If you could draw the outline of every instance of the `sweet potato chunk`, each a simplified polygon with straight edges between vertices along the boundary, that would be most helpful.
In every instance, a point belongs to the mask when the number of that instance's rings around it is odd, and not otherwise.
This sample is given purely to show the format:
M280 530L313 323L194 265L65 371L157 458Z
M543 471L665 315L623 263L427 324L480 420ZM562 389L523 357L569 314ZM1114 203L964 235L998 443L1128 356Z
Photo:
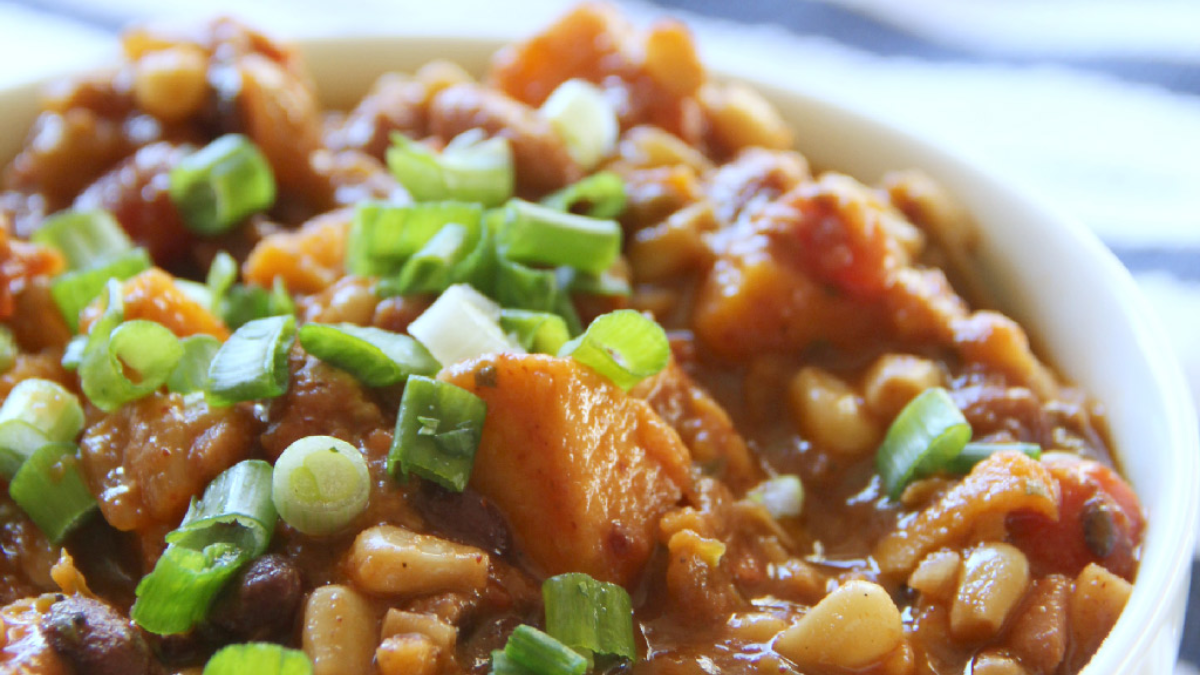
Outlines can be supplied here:
M646 401L681 437L697 462L714 466L722 479L738 490L748 488L763 477L761 469L755 462L744 440L734 426L728 414L712 396L692 380L674 358L663 371L639 384L631 390L631 394Z
M494 355L463 363L444 372L440 377L481 397L489 408L470 483L473 489L494 502L507 517L520 547L547 573L584 572L604 581L632 584L650 554L659 517L678 500L689 480L689 455L678 435L642 400L631 397L588 368L572 360L538 355Z
M815 342L825 340L842 346L864 341L879 333L880 317L877 307L838 296L831 296L825 287L794 266L767 250L767 241L755 239L753 244L762 248L733 251L720 257L700 286L692 319L696 334L708 348L725 358L746 358L765 352L788 352L801 350Z
M1037 512L1051 519L1058 519L1059 485L1043 464L1020 453L1007 451L995 454L979 463L966 478L906 526L885 536L876 547L874 556L885 574L908 574L927 553L941 546L956 543L969 535L976 524L1017 511Z
M210 480L226 469L249 455L256 424L249 410L242 407L210 408L203 402L189 404L178 394L165 395L156 393L124 407L87 428L80 443L83 473L93 493L98 496L101 512L111 525L120 530L142 530L156 523L176 524L186 511L191 497L198 497Z
M268 235L255 246L243 266L245 281L267 288L271 287L276 277L281 277L289 292L311 294L324 290L344 274L345 244L353 214L348 209L330 212L313 218L296 230L285 230Z
M229 331L222 320L216 317L209 309L186 294L175 282L175 277L157 268L151 268L124 282L123 291L125 320L144 319L160 323L181 338L197 334L207 334L222 340L229 338ZM80 334L86 334L103 312L104 294L81 312L80 323Z

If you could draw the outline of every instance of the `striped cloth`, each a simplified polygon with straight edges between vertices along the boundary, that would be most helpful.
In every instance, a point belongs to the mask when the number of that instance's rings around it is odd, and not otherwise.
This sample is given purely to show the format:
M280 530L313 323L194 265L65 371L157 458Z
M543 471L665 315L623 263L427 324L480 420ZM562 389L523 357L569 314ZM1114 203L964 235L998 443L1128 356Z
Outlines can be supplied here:
M1128 266L1168 330L1194 392L1200 391L1200 161L1200 3L1184 0L905 0L660 0L625 3L638 20L667 13L679 15L694 28L707 61L784 86L799 86L850 107L887 115L895 125L949 148L1019 183L1088 224ZM516 37L548 21L572 3L567 0L523 0L517 12L510 4L478 0L340 0L331 14L327 0L105 0L0 0L0 87L91 64L115 51L115 34L130 22L152 18L197 18L219 12L234 14L284 37L389 32ZM1178 675L1200 675L1200 569L1195 571Z

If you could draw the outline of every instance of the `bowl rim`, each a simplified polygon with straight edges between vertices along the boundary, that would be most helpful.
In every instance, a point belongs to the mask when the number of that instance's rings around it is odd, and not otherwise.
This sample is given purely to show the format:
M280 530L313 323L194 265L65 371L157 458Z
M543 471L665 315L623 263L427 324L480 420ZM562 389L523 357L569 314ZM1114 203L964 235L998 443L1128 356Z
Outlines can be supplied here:
M940 167L957 172L964 180L981 185L983 190L1017 203L1060 228L1073 245L1102 268L1115 309L1128 323L1151 378L1165 405L1162 416L1168 440L1168 461L1179 470L1166 472L1168 489L1177 497L1175 514L1147 513L1147 535L1133 593L1118 622L1082 675L1128 672L1158 636L1143 628L1150 625L1162 629L1168 622L1172 598L1187 593L1200 511L1200 494L1195 477L1200 476L1200 440L1195 409L1179 362L1160 322L1143 299L1131 274L1090 229L1039 195L957 151L886 120L879 112L838 102L798 85L788 86L706 61L706 69L720 79L741 81L759 90L775 105L799 106L837 117L849 127L889 140L903 155L935 160ZM377 72L415 66L434 58L479 61L520 36L471 36L391 31L384 33L367 32L332 36L309 36L283 41L299 50L324 102L333 89L335 100L351 90L361 97L372 82L321 74L317 55L340 53L379 61L381 53L402 62ZM42 78L0 88L0 117L32 117L29 111L40 105L38 93L53 81L113 64L118 56L115 52L111 61L76 69L65 69ZM1181 635L1169 636L1176 658ZM894 168L928 168L918 161ZM7 163L12 154L0 147L0 159ZM19 148L26 138L16 134L12 147ZM1147 576L1162 583L1139 583ZM1160 554L1147 561L1147 552Z

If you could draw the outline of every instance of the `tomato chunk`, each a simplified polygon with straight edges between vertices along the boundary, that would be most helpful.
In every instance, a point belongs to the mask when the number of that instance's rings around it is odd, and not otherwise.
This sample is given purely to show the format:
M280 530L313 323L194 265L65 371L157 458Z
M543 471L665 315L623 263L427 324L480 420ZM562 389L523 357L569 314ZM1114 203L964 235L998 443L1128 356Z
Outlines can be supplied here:
M1007 522L1011 541L1025 552L1038 575L1057 573L1075 576L1090 563L1095 563L1128 580L1132 580L1136 569L1140 543L1145 522L1140 503L1132 489L1114 470L1094 460L1048 459L1048 468L1061 487L1060 517L1056 522L1040 514L1021 512L1010 515Z

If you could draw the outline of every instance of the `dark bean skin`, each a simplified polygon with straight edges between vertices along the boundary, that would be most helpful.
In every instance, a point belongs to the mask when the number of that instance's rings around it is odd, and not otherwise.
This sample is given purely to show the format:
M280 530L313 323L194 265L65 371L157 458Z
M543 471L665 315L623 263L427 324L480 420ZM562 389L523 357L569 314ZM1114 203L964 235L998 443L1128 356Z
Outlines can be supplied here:
M420 488L413 493L413 503L434 529L447 538L463 544L474 546L503 557L507 555L512 547L511 534L504 516L494 504L468 488L461 493L455 493L427 481L422 481Z
M160 675L162 671L142 635L130 621L104 602L77 595L63 598L54 604L41 622L40 627L48 644L62 657L73 664L77 672L92 675Z
M290 635L293 621L302 593L300 572L287 556L268 554L253 561L218 599L210 615L210 622L214 627L228 632L237 641L278 641Z

